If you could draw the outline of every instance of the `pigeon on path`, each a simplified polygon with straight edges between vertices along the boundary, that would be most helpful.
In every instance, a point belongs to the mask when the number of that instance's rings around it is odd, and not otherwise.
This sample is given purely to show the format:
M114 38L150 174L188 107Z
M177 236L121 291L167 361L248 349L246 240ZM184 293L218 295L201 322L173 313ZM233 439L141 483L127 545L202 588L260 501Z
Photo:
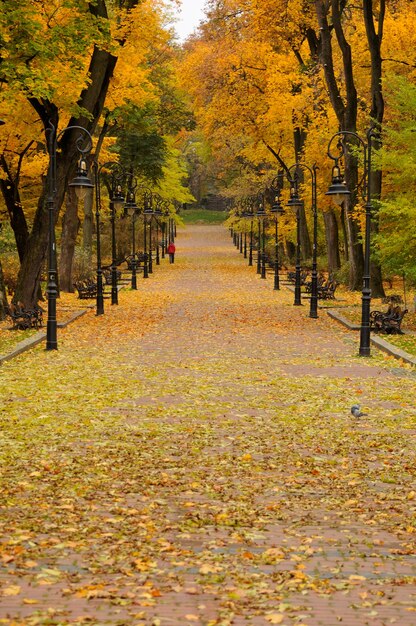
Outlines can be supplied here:
M359 418L368 414L361 412L360 407L360 405L356 404L354 404L351 408L351 413L355 418Z

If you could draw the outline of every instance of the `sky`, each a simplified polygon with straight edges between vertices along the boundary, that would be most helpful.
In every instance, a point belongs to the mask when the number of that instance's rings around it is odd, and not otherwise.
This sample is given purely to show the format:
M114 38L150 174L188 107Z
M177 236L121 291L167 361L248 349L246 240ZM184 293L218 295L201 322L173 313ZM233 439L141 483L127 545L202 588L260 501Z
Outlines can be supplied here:
M178 21L175 26L178 36L181 41L185 40L187 36L191 34L198 25L200 21L204 16L203 8L205 4L205 0L182 0L182 5Z

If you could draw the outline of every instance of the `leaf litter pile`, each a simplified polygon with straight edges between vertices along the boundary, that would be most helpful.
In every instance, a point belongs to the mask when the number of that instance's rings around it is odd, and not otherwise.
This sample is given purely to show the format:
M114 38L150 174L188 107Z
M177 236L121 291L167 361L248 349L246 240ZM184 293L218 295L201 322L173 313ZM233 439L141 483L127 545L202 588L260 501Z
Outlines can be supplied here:
M59 351L45 352L42 345L1 366L0 624L9 626L49 624L187 625L275 624L306 626L416 625L416 487L415 483L416 379L411 369L373 350L370 360L357 357L357 334L349 333L321 314L318 320L308 319L308 307L293 307L293 294L285 288L273 292L271 276L262 281L233 247L226 230L219 226L192 226L178 234L176 264L157 267L149 280L139 280L139 291L121 290L118 307L107 306L105 316L97 318L92 311L59 333ZM356 419L349 410L357 402L368 415Z

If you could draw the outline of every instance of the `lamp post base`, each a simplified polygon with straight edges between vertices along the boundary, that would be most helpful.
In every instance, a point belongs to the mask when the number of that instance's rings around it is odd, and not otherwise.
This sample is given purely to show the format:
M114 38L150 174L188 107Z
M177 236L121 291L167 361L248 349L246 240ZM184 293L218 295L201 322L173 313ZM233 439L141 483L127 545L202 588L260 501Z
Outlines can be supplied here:
M47 294L48 308L47 306L48 313L47 322L46 345L46 350L54 350L58 349L57 334L56 302L58 294L56 280L56 275L53 271L49 273L49 281L46 292Z
M370 280L369 269L364 276L364 285L362 293L362 309L361 322L360 337L359 356L370 356L370 315L371 297ZM369 253L367 259L369 258ZM367 263L369 263L368 259Z
M135 259L133 259L132 266L131 288L133 290L137 290L137 281L136 264Z
M47 335L46 350L56 350L58 349L57 338L57 331L56 333L57 327L56 322L52 322L48 321L47 324Z
M295 292L294 306L302 306L301 297L301 286L300 265L296 266L295 288Z
M112 271L112 279L111 300L111 304L114 305L118 305L118 297L117 276L117 267L113 264Z

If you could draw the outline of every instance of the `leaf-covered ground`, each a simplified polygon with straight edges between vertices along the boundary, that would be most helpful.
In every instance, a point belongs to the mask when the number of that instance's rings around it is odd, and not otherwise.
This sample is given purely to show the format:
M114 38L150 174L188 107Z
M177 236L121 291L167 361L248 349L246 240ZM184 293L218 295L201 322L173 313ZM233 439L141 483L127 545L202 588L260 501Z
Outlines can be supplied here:
M140 280L138 292L121 291L119 307L107 306L105 316L97 319L92 311L59 333L59 352L45 352L42 345L1 366L0 374L1 399L0 623L9 626L48 624L188 625L267 625L416 626L415 489L416 377L410 368L374 351L370 360L357 357L357 334L349 333L322 313L318 321L307 318L307 307L293 307L293 294L287 290L273 291L271 279L261 280L234 248L226 230L219 226L192 226L179 233L175 265L164 262L149 280ZM350 415L350 407L357 401L368 415L357 420Z

